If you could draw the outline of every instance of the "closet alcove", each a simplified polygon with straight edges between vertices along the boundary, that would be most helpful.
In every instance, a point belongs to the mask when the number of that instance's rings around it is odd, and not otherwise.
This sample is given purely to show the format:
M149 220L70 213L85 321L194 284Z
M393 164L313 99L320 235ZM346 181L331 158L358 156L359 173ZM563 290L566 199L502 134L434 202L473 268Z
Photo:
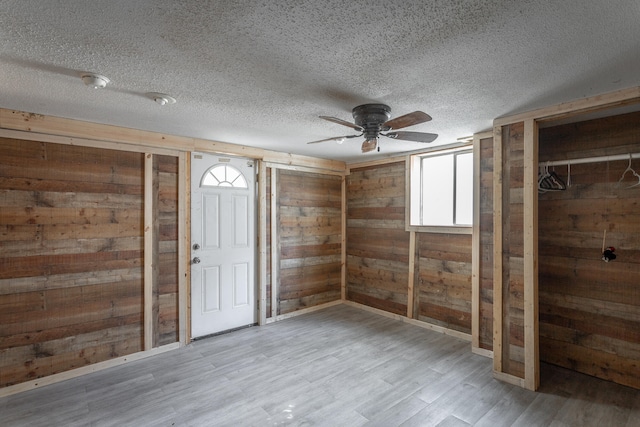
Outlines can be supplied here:
M640 169L640 86L494 119L492 135L476 135L477 170L476 245L476 291L480 314L484 305L491 305L493 373L496 378L533 391L546 381L540 369L541 362L560 366L610 381L640 389L640 197ZM539 182L541 168L558 176L563 185ZM482 334L484 322L474 329L478 348L488 348ZM615 247L616 259L601 260L607 246Z
M539 359L545 362L632 387L640 389L640 179L640 113L640 106L600 111L599 116L575 116L563 121L538 122L538 163L540 168L554 172L567 184L565 189L543 189L537 194L538 259ZM603 249L614 247L616 258L608 262L602 259ZM540 383L545 384L544 371Z

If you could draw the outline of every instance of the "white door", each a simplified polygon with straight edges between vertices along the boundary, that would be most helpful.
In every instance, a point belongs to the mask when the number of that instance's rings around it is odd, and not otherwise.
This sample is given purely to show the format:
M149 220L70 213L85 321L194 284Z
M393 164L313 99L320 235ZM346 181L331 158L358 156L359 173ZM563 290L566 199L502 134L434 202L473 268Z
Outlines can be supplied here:
M257 319L255 282L255 179L254 162L246 159L231 158L192 152L191 195L192 212L191 217L191 287L192 337L199 337L255 323Z

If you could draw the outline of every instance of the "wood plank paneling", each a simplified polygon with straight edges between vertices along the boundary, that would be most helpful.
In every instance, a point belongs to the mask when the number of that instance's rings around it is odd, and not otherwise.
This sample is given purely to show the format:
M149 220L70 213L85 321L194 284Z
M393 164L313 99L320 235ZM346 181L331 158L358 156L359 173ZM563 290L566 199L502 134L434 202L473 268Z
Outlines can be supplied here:
M157 306L156 327L155 333L157 337L155 347L173 343L179 340L178 331L178 208L178 158L171 156L154 155L157 166L157 176L158 188L157 195L158 237L158 275L157 279L154 306Z
M405 229L405 161L375 166L353 169L347 179L347 253L346 296L349 300L401 315L407 315L410 234Z
M266 197L265 208L264 208L266 216L266 262L266 274L265 293L266 297L265 301L266 309L266 318L272 318L272 293L273 289L272 284L272 237L272 216L271 212L272 198L272 174L275 173L273 168L266 168Z
M414 307L411 314L418 320L470 334L471 330L471 235L416 232L415 254L410 252L410 235L405 226L405 201L406 181L405 161L352 169L347 182L347 299L379 309L406 316L410 289L409 278L411 265L414 265L413 283ZM416 262L410 263L412 256Z
M539 214L540 358L544 361L640 389L640 287L640 188L623 188L632 183L633 178L629 173L625 184L618 186L618 180L629 163L625 160L571 166L571 186L565 191L539 194ZM540 129L540 162L640 152L640 112ZM606 245L616 247L617 259L608 263L601 261L603 231L607 230ZM568 169L557 165L554 171L566 179ZM640 162L634 160L631 166L640 171Z
M143 346L143 275L144 159L141 153L0 138L0 319L0 388L141 351ZM155 156L153 171L154 209L157 226L154 232L154 302L153 306L154 346L178 341L178 161L174 156Z
M276 245L278 257L277 292L277 315L283 314L341 299L341 237L342 217L341 210L342 178L337 175L327 175L280 169L273 169L277 174L276 182L277 224L277 240L268 242Z
M0 251L0 281L9 288L0 295L0 386L6 386L142 350L142 218L143 154L6 139L0 139L0 146L3 154L0 160L0 211L3 239Z
M493 335L499 342L494 341L494 360L499 360L494 368L497 372L504 373L517 378L524 378L524 265L524 201L523 197L524 175L524 122L502 126L500 153L494 151L494 170L497 166L495 161L500 160L501 183L494 183L499 192L494 203L498 203L500 214L498 218L499 223L494 222L494 235L499 236L498 241L494 238L494 265L494 274L500 274L499 280L500 286L494 287L500 293L499 306L494 308L494 316L501 315L500 321L494 324L501 325L500 333ZM496 244L502 246L496 253ZM495 351L500 351L497 359ZM495 259L499 255L499 260Z
M419 305L418 318L424 321L469 334L471 333L471 235L465 234L451 234L417 233L417 257L418 301Z
M493 237L493 149L493 138L480 139L480 192L479 199L480 239L479 246L480 250L479 261L479 297L480 301L479 316L479 347L484 349L493 350L493 258L494 254Z

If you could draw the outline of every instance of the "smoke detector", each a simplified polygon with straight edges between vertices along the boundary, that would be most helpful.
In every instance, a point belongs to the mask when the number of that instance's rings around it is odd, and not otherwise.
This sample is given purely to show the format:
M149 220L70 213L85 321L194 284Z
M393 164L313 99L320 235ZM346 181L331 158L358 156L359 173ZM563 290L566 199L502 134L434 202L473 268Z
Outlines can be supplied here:
M94 89L98 89L103 88L109 83L110 83L110 79L104 76L98 74L92 73L82 73L81 77L85 85Z
M158 104L162 106L168 105L176 103L176 99L164 93L152 92L145 94L151 99Z

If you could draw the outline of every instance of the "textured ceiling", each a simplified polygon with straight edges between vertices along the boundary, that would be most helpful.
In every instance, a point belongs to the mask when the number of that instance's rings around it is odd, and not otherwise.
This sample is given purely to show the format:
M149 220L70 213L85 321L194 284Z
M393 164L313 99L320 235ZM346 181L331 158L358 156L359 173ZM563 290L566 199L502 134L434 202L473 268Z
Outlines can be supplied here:
M360 139L349 140L338 147L334 142L306 145L307 141L355 133L346 127L317 118L322 114L352 121L351 108L365 102L381 102L392 106L392 118L418 109L429 113L434 120L405 130L439 133L439 138L430 145L447 144L477 132L490 129L493 118L593 95L640 85L640 3L636 0L593 1L405 0L372 1L318 0L281 1L273 0L200 1L159 0L0 0L0 107L185 136L191 136L299 154L356 162L422 148L426 145L381 139L381 153L360 154ZM112 80L103 91L85 88L78 74L84 71L98 72ZM162 107L145 97L146 92L165 92L178 99L176 104Z

